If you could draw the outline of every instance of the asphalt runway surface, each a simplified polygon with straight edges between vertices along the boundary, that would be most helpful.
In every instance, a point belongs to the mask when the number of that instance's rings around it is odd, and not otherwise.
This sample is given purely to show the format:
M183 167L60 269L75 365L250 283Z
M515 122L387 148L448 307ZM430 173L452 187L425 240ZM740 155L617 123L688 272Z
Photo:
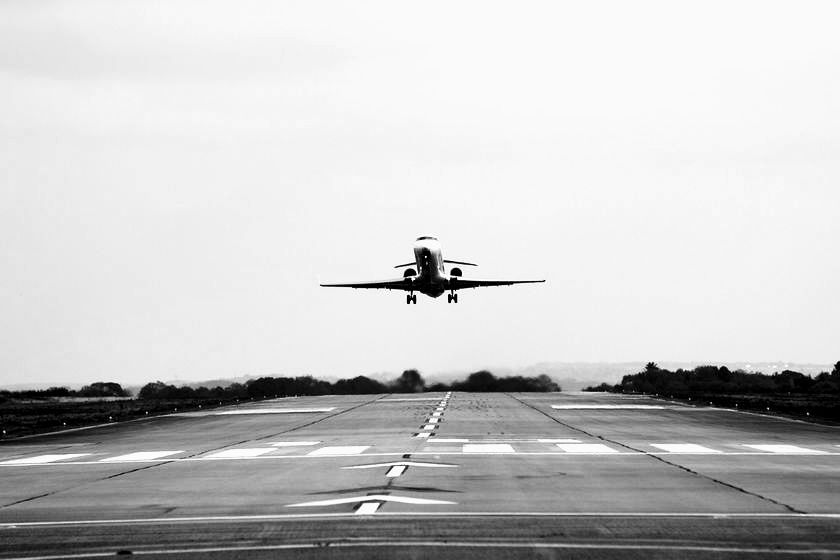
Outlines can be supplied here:
M184 558L358 558L381 557L424 558L835 558L840 557L840 428L705 406L691 406L643 397L602 394L538 394L426 393L274 399L197 412L181 413L0 443L0 558L102 557L126 554Z

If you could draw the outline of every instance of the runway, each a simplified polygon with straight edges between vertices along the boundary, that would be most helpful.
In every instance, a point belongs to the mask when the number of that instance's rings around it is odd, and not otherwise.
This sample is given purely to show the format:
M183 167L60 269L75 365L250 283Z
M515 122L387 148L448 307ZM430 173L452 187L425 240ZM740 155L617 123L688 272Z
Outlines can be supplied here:
M276 399L205 411L190 412L0 443L0 558L93 557L124 554L182 557L342 557L529 557L539 558L764 557L837 557L840 553L840 428L729 410L624 395L545 393L536 394L426 393Z

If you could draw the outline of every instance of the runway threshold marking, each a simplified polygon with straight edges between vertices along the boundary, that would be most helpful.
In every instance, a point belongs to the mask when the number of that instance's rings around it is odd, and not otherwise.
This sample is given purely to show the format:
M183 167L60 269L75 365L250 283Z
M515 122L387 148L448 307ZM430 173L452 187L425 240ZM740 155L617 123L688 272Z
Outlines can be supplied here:
M371 446L327 446L314 450L306 455L311 456L345 455L354 455L361 454Z
M182 450L177 450L175 451L159 451L137 452L101 459L100 462L118 462L145 461L149 461L185 452Z
M218 452L212 454L204 457L206 459L231 459L257 457L275 450L272 448L241 448L237 449L231 449Z
M744 446L763 451L774 453L797 454L825 454L826 452L818 450L806 448L794 445L774 444L770 444L766 445L762 444L756 445L748 444Z
M618 451L603 444L571 443L565 444L554 444L559 448L568 453L597 454L605 454L618 453Z
M0 465L31 465L51 463L61 461L82 457L90 455L89 453L78 453L74 454L48 454L24 458L16 459L0 462Z
M704 453L719 454L721 451L695 444L651 444L652 446L670 453L685 453L689 454L694 453Z

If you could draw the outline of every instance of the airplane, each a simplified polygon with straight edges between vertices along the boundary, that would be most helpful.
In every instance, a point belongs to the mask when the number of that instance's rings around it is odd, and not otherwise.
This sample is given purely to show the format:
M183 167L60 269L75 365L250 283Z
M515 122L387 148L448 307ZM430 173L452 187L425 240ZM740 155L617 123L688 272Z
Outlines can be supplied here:
M377 289L400 290L409 292L406 296L406 304L416 304L417 298L415 292L419 292L436 299L448 290L448 303L458 303L458 295L456 291L461 289L531 283L542 283L546 280L479 280L463 278L461 268L453 267L446 272L444 264L467 266L478 266L472 263L443 259L440 242L434 237L421 235L415 242L413 248L415 258L414 262L397 265L393 268L406 268L402 278L354 283L321 283L321 287L346 287L360 289Z

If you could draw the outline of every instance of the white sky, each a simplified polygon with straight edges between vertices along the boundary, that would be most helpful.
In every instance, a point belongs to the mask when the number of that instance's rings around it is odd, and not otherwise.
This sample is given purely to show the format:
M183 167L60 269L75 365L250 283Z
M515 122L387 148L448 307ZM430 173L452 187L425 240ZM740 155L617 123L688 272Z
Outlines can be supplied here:
M779 360L831 363L840 358L838 279L840 275L840 6L835 2L399 2L15 1L0 2L0 384L47 381L198 379L245 374L349 376L418 367L425 373L550 361L695 360ZM548 278L545 285L464 291L457 306L423 297L408 307L401 293L318 288L317 282L387 278L412 257L411 244L418 235L438 235L448 258L481 263L474 277Z

